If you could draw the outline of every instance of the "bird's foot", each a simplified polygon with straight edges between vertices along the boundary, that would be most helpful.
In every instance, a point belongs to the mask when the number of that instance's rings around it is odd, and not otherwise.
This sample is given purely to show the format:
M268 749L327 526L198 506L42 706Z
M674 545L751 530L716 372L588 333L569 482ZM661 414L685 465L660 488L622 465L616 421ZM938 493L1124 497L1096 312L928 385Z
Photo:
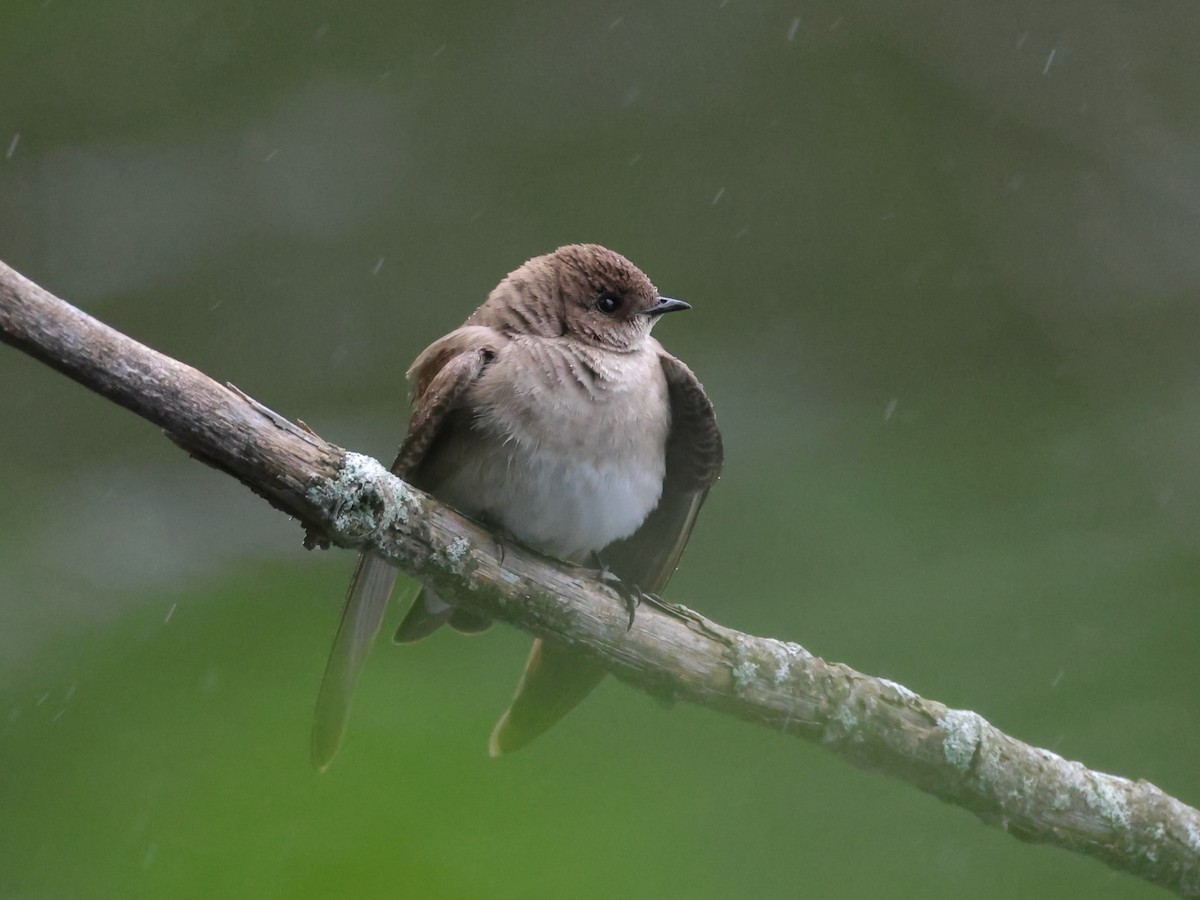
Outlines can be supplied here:
M508 544L520 544L519 540L507 529L489 517L481 517L476 521L487 530L494 544L498 564L503 567L505 563Z
M656 595L645 592L640 587L627 583L609 569L598 554L594 554L594 560L597 566L597 580L615 591L624 601L628 615L627 631L631 630L634 623L636 611L643 601L661 610L666 602Z

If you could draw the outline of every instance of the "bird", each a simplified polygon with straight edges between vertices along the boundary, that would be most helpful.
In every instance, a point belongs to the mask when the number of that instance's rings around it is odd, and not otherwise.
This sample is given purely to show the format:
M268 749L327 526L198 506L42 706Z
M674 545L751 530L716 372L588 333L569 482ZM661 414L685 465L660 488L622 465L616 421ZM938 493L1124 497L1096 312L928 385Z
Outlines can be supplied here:
M507 275L463 324L426 348L408 369L413 412L391 472L465 515L542 554L576 564L595 565L636 595L660 592L674 573L701 506L723 467L723 445L711 402L693 372L650 335L662 315L691 308L685 301L662 296L646 274L624 256L599 244L572 244L531 259ZM324 772L339 749L348 724L353 690L385 615L398 572L385 559L368 551L359 556L318 696L311 743L312 764ZM517 750L542 733L587 696L606 674L599 664L555 642L535 639L512 702L491 733L488 746L493 757ZM395 633L398 644L422 639L446 623L467 634L487 629L491 621L471 608L455 607L424 586Z

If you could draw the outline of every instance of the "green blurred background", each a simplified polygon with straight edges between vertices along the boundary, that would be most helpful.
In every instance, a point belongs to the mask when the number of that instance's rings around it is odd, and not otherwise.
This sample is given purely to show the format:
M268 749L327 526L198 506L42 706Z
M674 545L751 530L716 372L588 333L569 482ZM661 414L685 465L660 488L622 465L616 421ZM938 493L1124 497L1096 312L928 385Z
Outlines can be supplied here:
M729 625L786 639L984 716L1021 738L1200 803L1200 19L1193 3L1011 2L557 4L10 2L0 8L0 259L115 326L244 390L342 445L388 459L405 428L405 365L428 342L459 323L501 276L528 257L579 239L620 249L695 310L657 332L706 382L726 435L728 461L668 594ZM333 770L318 778L307 764L309 714L353 559L346 552L304 553L299 528L228 478L189 460L150 426L8 348L0 350L0 895L16 897L1153 897L1161 892L1091 861L1019 842L906 786L850 767L818 748L687 706L670 710L611 680L552 733L511 759L487 759L485 737L514 686L528 639L503 627L471 640L444 633L414 648L379 647L364 675L348 740Z

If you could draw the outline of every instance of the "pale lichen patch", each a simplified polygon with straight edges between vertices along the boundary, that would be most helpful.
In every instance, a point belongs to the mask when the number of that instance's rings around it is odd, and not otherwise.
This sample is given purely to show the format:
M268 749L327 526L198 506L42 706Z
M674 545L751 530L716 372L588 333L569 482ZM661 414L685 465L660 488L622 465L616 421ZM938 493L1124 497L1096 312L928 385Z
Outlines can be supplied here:
M839 705L834 715L834 720L840 727L842 737L856 730L859 726L859 719L849 701Z
M470 543L466 538L461 536L456 538L447 546L445 555L451 570L457 573L461 573L462 564L470 549Z
M1085 789L1085 795L1088 805L1096 811L1117 830L1126 831L1130 825L1130 811L1127 798L1121 785L1128 783L1125 779L1099 772L1089 772L1089 783Z
M1159 847L1166 837L1166 831L1163 824L1159 821L1150 832L1148 836L1152 843L1144 849L1144 856L1151 862L1157 862Z
M373 458L360 454L350 452L345 455L341 469L334 480L317 484L309 488L306 495L309 501L328 510L336 530L351 535L362 536L387 530L408 520L410 508L417 504L417 498L404 483Z
M773 681L776 687L782 686L793 674L792 666L796 663L807 660L812 658L810 653L798 644L774 640L764 642L766 652L770 654L773 665Z
M902 699L911 701L919 699L918 695L910 689L905 686L890 680L881 678L879 682L883 685L895 691Z
M1186 841L1189 849L1194 854L1200 854L1200 830L1188 822L1184 827Z
M748 659L744 659L732 668L732 674L736 691L741 692L747 689L757 676L758 668L758 664Z
M731 669L734 689L736 693L741 693L747 690L757 677L759 666L757 662L752 659L744 641L739 638L735 651L735 663Z
M949 709L937 722L944 734L942 746L944 755L948 762L961 772L968 773L983 738L985 720L977 714L968 710Z

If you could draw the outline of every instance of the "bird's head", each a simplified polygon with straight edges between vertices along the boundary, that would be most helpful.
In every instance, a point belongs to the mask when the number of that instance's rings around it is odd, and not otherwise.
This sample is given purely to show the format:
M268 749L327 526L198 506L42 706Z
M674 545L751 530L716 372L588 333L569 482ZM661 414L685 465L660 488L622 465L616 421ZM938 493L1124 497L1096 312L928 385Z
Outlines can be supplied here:
M691 308L685 302L661 296L649 278L623 255L596 244L572 244L528 261L504 279L478 313L480 324L494 324L509 331L546 337L574 337L585 343L619 352L639 350L644 344L655 321L664 313Z

